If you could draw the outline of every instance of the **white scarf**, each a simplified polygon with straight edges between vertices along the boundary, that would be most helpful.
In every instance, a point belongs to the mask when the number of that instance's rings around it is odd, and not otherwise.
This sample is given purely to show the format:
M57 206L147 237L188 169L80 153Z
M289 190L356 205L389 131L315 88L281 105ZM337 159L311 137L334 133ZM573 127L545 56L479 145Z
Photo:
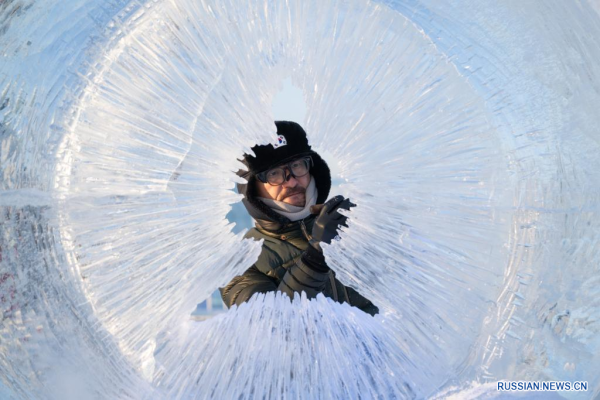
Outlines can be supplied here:
M297 221L305 218L310 215L310 207L316 204L318 195L314 178L311 175L311 180L306 190L305 196L306 202L304 207L295 206L284 202L266 198L256 197L276 212L286 217L292 221Z

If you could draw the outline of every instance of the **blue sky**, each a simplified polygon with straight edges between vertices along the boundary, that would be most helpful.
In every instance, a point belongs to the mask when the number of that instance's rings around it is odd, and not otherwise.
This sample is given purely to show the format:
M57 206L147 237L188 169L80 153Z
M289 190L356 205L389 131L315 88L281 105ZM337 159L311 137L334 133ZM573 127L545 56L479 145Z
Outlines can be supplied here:
M291 77L283 80L283 89L273 97L272 110L275 120L289 120L297 122L302 125L304 121L306 113L306 106L301 89L292 85Z

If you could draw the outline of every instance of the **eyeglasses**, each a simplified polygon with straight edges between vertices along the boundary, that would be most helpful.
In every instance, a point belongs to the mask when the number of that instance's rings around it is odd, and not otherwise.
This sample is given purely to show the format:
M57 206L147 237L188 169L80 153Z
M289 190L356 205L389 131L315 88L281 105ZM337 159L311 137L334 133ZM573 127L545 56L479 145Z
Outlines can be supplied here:
M268 183L273 186L277 186L281 185L292 177L297 178L302 177L308 174L313 162L311 156L303 157L290 161L290 162L257 174L257 178L264 183ZM287 170L289 174L286 173Z

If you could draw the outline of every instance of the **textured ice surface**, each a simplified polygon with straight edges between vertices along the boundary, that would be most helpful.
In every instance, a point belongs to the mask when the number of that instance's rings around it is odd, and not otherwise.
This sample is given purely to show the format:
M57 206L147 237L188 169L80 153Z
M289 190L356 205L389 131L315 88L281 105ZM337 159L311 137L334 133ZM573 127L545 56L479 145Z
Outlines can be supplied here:
M600 134L600 7L597 2L483 2L243 1L11 0L0 3L0 379L0 396L11 398L357 398L423 398L455 388L466 397L478 395L471 382L489 383L501 379L589 381L588 393L563 393L565 397L592 398L600 394ZM341 279L377 303L382 313L375 318L323 298L290 302L272 295L255 297L250 303L202 323L189 320L196 304L255 262L261 244L242 240L225 217L240 197L233 190L239 157L256 143L268 143L274 131L270 106L285 77L305 94L306 120L302 122L315 149L326 153L355 204L341 241L325 248L326 257Z

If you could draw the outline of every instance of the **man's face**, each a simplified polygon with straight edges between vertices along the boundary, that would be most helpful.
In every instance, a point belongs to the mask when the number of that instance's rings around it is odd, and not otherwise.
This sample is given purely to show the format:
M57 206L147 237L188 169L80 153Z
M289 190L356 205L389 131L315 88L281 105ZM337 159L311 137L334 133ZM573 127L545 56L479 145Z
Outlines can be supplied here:
M297 178L289 175L289 180L285 181L282 185L277 186L273 186L268 183L264 183L257 180L258 196L263 198L272 199L300 207L304 207L306 203L306 189L310 183L311 175L307 174Z

